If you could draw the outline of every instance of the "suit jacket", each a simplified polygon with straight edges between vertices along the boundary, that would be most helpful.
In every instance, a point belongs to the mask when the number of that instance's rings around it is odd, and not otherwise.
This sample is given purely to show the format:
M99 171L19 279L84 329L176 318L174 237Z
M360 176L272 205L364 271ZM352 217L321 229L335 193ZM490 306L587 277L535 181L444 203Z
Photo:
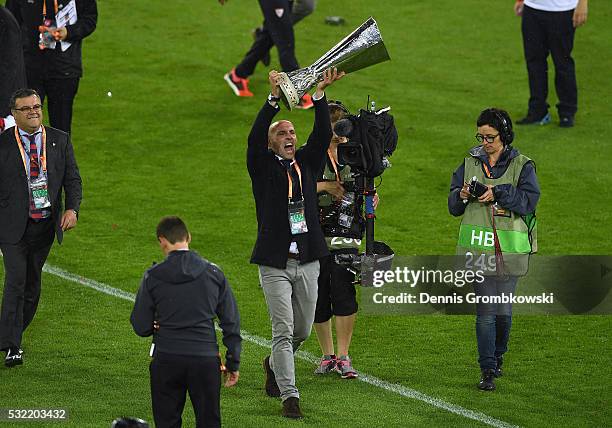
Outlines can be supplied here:
M26 87L26 77L19 25L9 10L0 5L0 117L5 117L10 114L10 110L8 106L10 97L18 89Z
M332 134L327 102L325 97L315 102L315 122L307 143L296 152L295 158L300 167L302 175L302 191L305 207L305 218L309 232L299 235L291 235L288 216L288 186L287 169L268 148L268 128L279 109L273 107L266 102L257 116L248 139L247 166L251 179L256 208L258 225L258 234L251 258L251 263L285 269L288 257L290 243L295 240L298 245L300 261L305 263L319 259L329 254L320 225L316 187L318 173L329 146Z
M96 0L76 0L77 20L75 24L67 26L68 35L66 41L73 43L64 53L59 49L48 49L40 50L38 46L39 36L38 26L42 24L43 1L46 1L47 13L48 18L54 18L54 0L6 0L6 8L10 10L21 27L23 48L28 79L37 76L42 79L49 78L55 79L68 78L78 78L82 76L82 55L81 50L82 40L95 30L97 23L97 5ZM69 0L57 0L60 10L71 1Z
M15 244L23 237L29 216L29 189L27 176L15 136L15 127L11 127L0 134L0 243ZM51 127L46 127L47 172L48 176L48 190L51 203L51 217L56 225L57 242L62 243L63 235L60 225L62 211L62 193L65 192L65 209L79 210L82 197L82 185L69 134Z

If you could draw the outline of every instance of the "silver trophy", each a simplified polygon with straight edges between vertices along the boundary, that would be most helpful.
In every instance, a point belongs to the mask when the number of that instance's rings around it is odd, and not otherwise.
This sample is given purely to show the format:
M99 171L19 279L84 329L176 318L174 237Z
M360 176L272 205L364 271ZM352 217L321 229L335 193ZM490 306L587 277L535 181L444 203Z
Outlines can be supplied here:
M340 72L350 73L390 59L376 22L371 16L358 28L346 37L310 66L287 73L279 73L281 80L279 85L282 93L282 99L286 107L290 109L298 105L303 95L323 79L322 73L329 68L334 67Z

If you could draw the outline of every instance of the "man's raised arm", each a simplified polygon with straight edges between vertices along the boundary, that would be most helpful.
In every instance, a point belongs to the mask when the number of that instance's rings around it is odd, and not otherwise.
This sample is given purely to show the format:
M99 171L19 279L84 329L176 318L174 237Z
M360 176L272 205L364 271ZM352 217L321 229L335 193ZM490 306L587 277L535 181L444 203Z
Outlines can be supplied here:
M280 90L276 82L278 73L274 70L269 73L272 101L267 100L260 110L253 124L248 138L247 159L247 167L252 177L257 169L257 160L268 153L268 130L273 118L279 111L278 101L274 101L274 99L279 99Z
M305 161L310 163L312 168L315 170L320 167L322 161L329 146L332 136L332 132L328 106L324 91L330 85L344 76L344 72L338 72L336 68L326 70L323 74L324 80L318 83L316 92L313 97L315 108L315 119L312 132L309 137L307 143L304 147L302 156Z

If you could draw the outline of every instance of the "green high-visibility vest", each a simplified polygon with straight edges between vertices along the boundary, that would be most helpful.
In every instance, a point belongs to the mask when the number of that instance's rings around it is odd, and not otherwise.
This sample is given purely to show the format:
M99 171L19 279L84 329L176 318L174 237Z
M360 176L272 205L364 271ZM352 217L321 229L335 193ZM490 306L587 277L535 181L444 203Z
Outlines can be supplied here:
M472 198L465 209L460 228L457 249L457 254L465 257L466 267L484 270L486 275L500 275L521 276L527 273L530 254L537 251L537 226L535 212L526 216L521 216L514 212L504 209L493 203L481 203ZM523 166L532 159L520 154L511 160L505 173L497 179L488 178L483 171L481 160L471 157L465 158L464 165L465 170L464 177L465 181L470 181L474 176L480 182L488 185L511 184L516 187ZM495 255L495 244L493 228L493 218L503 258L503 270L497 269Z

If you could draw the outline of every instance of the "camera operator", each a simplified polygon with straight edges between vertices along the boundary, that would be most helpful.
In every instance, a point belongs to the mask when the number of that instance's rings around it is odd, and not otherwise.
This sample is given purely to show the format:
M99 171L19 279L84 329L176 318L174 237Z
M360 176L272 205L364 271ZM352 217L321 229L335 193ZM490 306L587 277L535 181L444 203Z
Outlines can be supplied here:
M524 262L528 255L537 251L535 227L535 211L540 194L534 162L510 145L514 138L511 119L506 111L494 108L489 108L481 112L477 120L477 131L476 138L480 145L473 147L464 161L453 174L448 199L449 212L454 216L463 216L460 228L457 252L469 259L494 260L492 272L486 273L484 282L473 285L477 296L493 296L514 293L519 275L523 274ZM503 356L507 349L512 319L512 304L492 304L478 303L476 307L476 334L481 376L478 389L490 391L495 389L494 378L502 375ZM473 177L485 185L482 195L468 181Z
M293 124L286 120L271 122L279 110L278 101L280 101L279 74L276 70L269 73L271 93L255 119L248 139L247 166L251 179L258 224L258 235L250 262L259 265L260 283L264 294L272 324L272 355L264 359L264 367L266 374L266 393L272 397L281 397L283 404L283 416L296 419L303 417L299 405L299 393L295 383L294 353L311 332L317 296L317 281L319 274L319 259L328 253L318 219L316 189L316 177L322 163L332 135L324 89L345 74L334 69L326 70L314 96L315 114L313 130L306 144L296 151L297 138Z
M354 283L355 275L346 268L336 263L334 258L338 254L358 254L363 234L363 215L361 211L360 196L355 188L355 178L349 165L339 165L338 160L338 146L347 142L348 138L339 136L334 133L331 140L326 159L317 186L319 197L319 205L323 216L328 215L328 219L322 221L323 230L328 248L332 254L320 259L320 273L318 283L318 294L314 326L323 356L314 374L323 374L338 372L344 380L358 377L358 373L352 366L352 361L348 355L358 307ZM331 125L333 130L337 122L350 113L339 101L330 101L329 108ZM335 325L338 354L334 352L331 322L331 317L335 315ZM349 236L339 236L333 231L342 229L342 224L354 232ZM347 205L349 216L341 220L338 206ZM374 207L378 202L378 196L374 195ZM326 227L330 223L334 226Z

